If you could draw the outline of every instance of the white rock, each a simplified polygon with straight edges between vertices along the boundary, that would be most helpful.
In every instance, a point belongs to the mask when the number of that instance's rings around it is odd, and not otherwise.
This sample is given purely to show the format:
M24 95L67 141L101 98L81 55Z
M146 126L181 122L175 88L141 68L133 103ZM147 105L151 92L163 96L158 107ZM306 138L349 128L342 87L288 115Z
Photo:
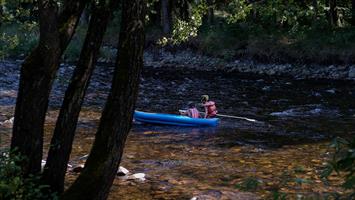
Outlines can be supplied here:
M329 89L325 91L332 94L334 94L336 93L336 90L334 89Z
M134 174L130 176L129 175L129 179L135 179L141 181L145 181L146 179L145 178L145 174L143 173L138 173Z
M42 160L41 165L41 170L43 173L44 166L45 168L46 161L44 160Z
M4 121L5 122L0 123L0 125L4 126L8 128L11 128L14 122L14 117L13 117L9 119Z
M121 166L120 166L117 172L117 175L120 176L124 176L129 174L129 170L128 170L125 168Z
M120 179L127 180L136 180L143 181L147 180L145 178L145 174L143 173L138 173L134 174L128 176L128 175L123 176L119 176Z

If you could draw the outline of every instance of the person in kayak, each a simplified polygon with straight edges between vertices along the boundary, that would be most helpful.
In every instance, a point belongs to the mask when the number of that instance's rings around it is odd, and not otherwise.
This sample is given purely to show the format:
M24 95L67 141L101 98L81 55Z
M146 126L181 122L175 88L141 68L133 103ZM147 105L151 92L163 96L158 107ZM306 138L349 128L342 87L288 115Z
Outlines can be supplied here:
M214 101L210 101L208 95L202 95L201 98L202 106L203 106L205 110L205 114L204 118L215 118L217 114L217 109L216 105Z
M190 103L188 106L189 106L189 109L187 111L187 116L193 118L200 118L200 114L194 103Z

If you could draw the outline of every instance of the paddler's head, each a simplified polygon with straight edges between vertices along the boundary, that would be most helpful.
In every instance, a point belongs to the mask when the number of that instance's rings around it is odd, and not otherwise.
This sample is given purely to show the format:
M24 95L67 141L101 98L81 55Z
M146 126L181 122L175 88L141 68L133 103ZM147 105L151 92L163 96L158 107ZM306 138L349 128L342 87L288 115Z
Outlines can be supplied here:
M201 98L201 102L204 103L208 101L209 100L209 96L207 95L202 95Z

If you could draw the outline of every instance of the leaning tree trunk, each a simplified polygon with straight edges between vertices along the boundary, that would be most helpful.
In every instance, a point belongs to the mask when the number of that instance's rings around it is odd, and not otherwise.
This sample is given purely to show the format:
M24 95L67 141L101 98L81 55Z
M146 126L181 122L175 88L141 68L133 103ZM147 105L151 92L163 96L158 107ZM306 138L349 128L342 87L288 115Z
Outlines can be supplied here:
M24 176L39 173L41 169L41 162L43 150L43 132L45 117L48 105L50 90L59 65L59 60L64 50L68 44L72 36L84 5L86 4L86 0L66 1L63 12L57 18L57 11L58 7L56 2L52 1L39 0L40 38L39 44L24 61L21 70L20 82L15 112L15 118L11 143L11 149L27 158L21 164Z
M133 112L138 93L139 79L143 63L144 29L144 9L145 4L144 0L124 0L122 10L122 22L119 40L119 48L112 86L110 94L106 103L92 149L83 171L78 178L68 190L64 194L61 198L66 200L77 199L93 199L97 200L106 199L116 174L123 153L124 145L132 124Z
M59 115L51 142L46 164L42 177L45 183L51 187L51 191L55 191L59 193L63 192L65 175L71 151L77 123L83 100L89 83L90 78L93 72L99 51L106 29L114 8L116 8L119 1L115 0L111 0L109 4L105 0L101 0L97 6L94 2L92 8L92 16L90 20L88 31L86 37L79 60L78 64L74 72L70 83L66 92L62 106Z
M56 3L51 1L47 2L39 1L40 21L40 39L39 44L33 52L27 57L22 66L20 82L15 113L15 118L12 141L11 145L12 149L18 148L19 153L25 156L29 160L22 167L25 175L32 173L38 173L41 169L41 165L43 142L43 127L50 89L49 86L53 79L58 63L60 52L59 29L57 25L57 13L58 7Z

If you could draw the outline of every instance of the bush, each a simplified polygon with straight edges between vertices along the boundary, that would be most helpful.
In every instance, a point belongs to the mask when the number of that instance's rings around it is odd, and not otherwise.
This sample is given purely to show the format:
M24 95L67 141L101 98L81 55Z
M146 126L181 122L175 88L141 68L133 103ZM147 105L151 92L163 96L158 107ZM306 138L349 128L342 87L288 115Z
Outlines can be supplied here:
M16 164L16 163L20 162L24 159L20 156L13 155L10 157L8 152L4 153L1 153L0 158L0 199L23 200L41 200L58 199L57 195L49 193L49 187L40 183L40 177L32 175L27 178L23 178L22 175L21 167Z
M351 194L346 195L345 199L353 199L355 196L355 174L354 176L355 170L355 138L351 140L348 140L340 138L336 138L332 143L331 146L335 151L332 158L329 162L327 166L323 171L322 176L325 180L335 171L338 175L344 174L345 179L342 187L351 191Z

